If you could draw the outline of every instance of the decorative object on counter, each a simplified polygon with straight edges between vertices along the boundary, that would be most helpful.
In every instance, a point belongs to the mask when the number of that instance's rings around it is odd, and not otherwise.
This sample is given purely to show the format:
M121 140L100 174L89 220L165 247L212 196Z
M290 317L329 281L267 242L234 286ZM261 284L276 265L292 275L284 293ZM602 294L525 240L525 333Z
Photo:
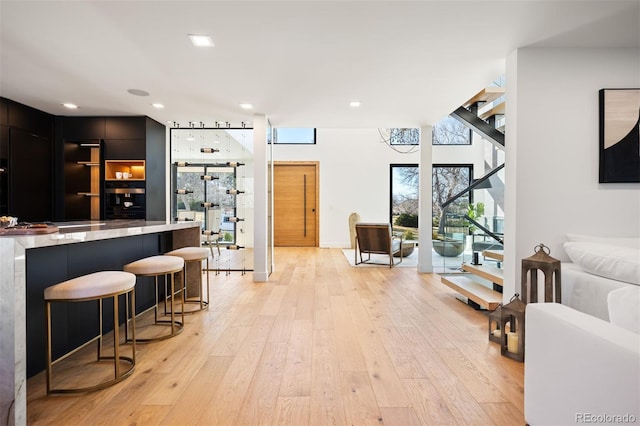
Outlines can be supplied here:
M500 323L500 331L501 355L520 362L524 362L525 322L525 311L526 305L520 300L518 292L510 300L510 302L501 308Z
M541 243L534 248L534 255L522 260L521 291L523 303L534 303L538 302L538 271L542 271L545 277L544 288L544 302L552 302L561 303L561 262L549 255L550 251L548 247Z
M18 218L17 217L5 216L1 216L0 219L0 228L7 228L15 226L18 222Z
M493 311L488 314L488 333L489 341L497 343L501 342L502 329L500 328L501 324L502 314L502 304L499 304L497 308Z
M56 393L78 393L99 390L117 383L123 380L132 374L135 366L136 341L135 336L135 293L136 275L127 272L115 271L101 271L78 277L46 288L44 292L46 315L46 388L47 394ZM98 341L98 359L93 363L98 364L101 360L113 359L114 375L113 379L107 380L94 385L76 388L54 388L53 383L53 365L62 360L75 351L66 354L55 360L52 359L52 316L51 307L52 303L75 302L81 302L98 300L100 305L100 312L102 312L102 300L113 298L113 321L114 351L113 356L102 356L103 321L100 317L98 335L84 344L83 347L93 342ZM131 357L120 356L119 314L118 301L120 295L125 295L125 298L131 297L132 321L132 353ZM121 365L123 361L129 363L129 368L121 372Z
M171 329L170 333L154 337L134 339L140 342L147 342L163 340L178 335L183 331L184 323L184 294L180 294L181 304L181 316L182 321L177 321L175 317L175 283L174 274L183 270L184 266L184 261L181 257L162 255L158 255L141 259L124 265L124 271L132 273L137 276L148 277L153 277L156 288L156 298L154 308L154 325L169 325ZM165 320L159 319L158 302L159 281L158 276L164 276L164 282L170 281L170 293L168 297L171 311L170 313L164 312L165 315L170 314L170 320ZM128 335L128 331L125 322L125 337L129 342Z
M54 233L59 231L59 228L57 226L46 223L39 223L33 224L24 222L26 223L18 223L13 226L5 228L2 228L2 235L30 235L49 234Z

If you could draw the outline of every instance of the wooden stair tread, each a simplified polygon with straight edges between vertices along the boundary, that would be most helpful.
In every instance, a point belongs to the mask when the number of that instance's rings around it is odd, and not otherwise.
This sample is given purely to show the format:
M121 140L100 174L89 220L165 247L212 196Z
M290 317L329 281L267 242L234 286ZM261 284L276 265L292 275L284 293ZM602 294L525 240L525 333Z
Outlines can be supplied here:
M504 251L502 250L484 250L483 252L482 250L482 255L487 258L489 258L500 261L504 261Z
M462 269L473 274L477 275L490 281L501 286L503 285L503 270L494 266L486 265L474 265L466 263L462 263Z
M466 108L478 102L490 102L496 99L505 94L505 87L488 87L483 89L463 104L464 107Z
M483 119L484 120L488 119L490 117L497 115L505 114L505 102L501 102L490 109L480 114L479 113L479 118Z
M463 275L457 275L453 276L441 276L441 282L481 306L494 311L502 301L502 294L487 287Z

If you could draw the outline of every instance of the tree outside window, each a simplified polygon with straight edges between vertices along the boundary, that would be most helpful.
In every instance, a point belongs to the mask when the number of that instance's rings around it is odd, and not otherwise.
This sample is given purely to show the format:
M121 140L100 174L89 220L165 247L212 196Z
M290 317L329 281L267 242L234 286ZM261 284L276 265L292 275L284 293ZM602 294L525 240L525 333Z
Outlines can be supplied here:
M439 121L436 125L433 126L432 145L471 145L471 130L465 126L456 119L449 116Z

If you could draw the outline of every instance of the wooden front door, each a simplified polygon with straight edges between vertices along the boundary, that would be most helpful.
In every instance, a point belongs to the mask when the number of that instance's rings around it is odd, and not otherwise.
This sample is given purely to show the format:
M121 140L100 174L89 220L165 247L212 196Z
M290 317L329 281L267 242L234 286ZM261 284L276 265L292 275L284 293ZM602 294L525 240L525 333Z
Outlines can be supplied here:
M274 170L274 245L282 247L318 247L318 162L275 162Z

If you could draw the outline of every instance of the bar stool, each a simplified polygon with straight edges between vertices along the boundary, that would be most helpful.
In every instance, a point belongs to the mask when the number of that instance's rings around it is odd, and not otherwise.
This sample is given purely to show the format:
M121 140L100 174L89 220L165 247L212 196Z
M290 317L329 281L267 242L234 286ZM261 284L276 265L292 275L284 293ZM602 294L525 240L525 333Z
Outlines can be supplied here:
M141 259L127 264L123 266L124 271L132 273L138 276L143 276L154 277L155 287L154 325L171 325L171 333L155 337L145 338L138 338L137 342L145 342L158 341L173 337L182 332L184 324L184 313L180 321L176 321L175 316L174 301L175 297L174 278L174 274L182 270L184 266L184 259L174 256L158 255ZM158 276L165 276L165 281L168 275L170 278L170 304L171 310L170 314L171 320L160 320L158 313ZM184 295L182 295L182 311L184 311ZM125 326L125 336L129 342L127 330ZM164 315L168 315L165 309Z
M206 248L196 247L185 247L166 253L166 255L180 257L185 261L183 272L183 283L184 299L185 303L199 303L199 309L185 312L185 313L190 314L208 308L209 304L210 289L209 272L209 254L210 250ZM199 283L199 289L198 294L199 300L189 300L187 292L187 266L191 262L199 262L200 276L198 283ZM206 261L206 277L207 287L206 302L203 297L202 278L202 264L205 259Z
M134 338L132 346L132 357L120 356L119 329L119 314L118 297L123 294L127 296L131 293L132 309L135 314L135 288L136 278L134 274L118 271L102 271L78 277L46 288L44 292L46 325L46 394L57 393L74 393L95 391L110 386L123 380L132 374L135 366L135 318L132 322L132 334ZM99 334L75 350L71 351L55 360L52 360L52 328L51 303L92 301L99 300ZM97 362L109 359L113 359L114 369L114 378L91 386L72 388L60 388L56 389L52 387L53 365L98 339ZM114 345L114 356L102 356L103 336L102 321L102 300L113 297ZM121 371L120 361L129 362L129 367L125 371Z

